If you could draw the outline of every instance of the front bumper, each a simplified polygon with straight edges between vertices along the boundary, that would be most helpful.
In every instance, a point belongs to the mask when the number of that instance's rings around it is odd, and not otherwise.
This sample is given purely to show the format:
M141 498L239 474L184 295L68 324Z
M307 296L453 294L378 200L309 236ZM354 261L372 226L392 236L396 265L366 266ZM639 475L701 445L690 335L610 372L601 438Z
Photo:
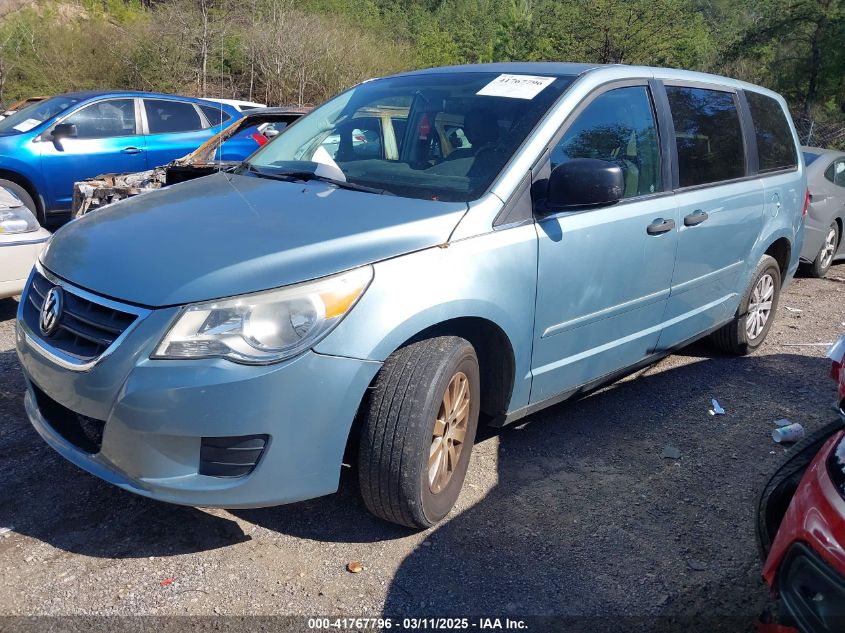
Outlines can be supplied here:
M25 401L28 418L46 442L72 463L119 487L155 499L184 505L233 508L277 505L335 492L347 437L364 392L382 364L307 352L286 362L265 366L244 366L220 359L187 361L152 360L148 357L175 314L173 309L154 310L141 320L115 349L87 371L71 370L53 361L37 343L37 336L19 317L17 324L17 351L29 386ZM254 469L242 476L224 477L201 474L201 455L210 449L202 438L214 439L261 435L266 441ZM49 418L58 412L77 415L101 425L96 449Z
M839 573L822 560L810 547L803 543L796 543L788 551L779 573L779 585L782 608L791 623L795 624L802 633L836 633L845 631L845 575Z

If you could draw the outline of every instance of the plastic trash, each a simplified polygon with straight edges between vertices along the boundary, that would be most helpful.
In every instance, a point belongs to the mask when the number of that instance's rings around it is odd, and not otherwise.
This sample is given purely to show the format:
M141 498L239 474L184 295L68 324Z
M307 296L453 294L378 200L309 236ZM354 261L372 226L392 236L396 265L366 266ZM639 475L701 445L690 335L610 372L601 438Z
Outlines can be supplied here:
M15 526L6 526L4 527L0 527L0 536L3 536L13 531L14 527Z
M785 307L786 310L793 313L801 313L804 311L801 309L796 308L788 307L789 306Z
M710 415L717 416L725 415L725 411L716 399L711 399L712 407L709 411Z
M780 427L784 427L789 426L793 424L790 420L783 418L785 419L779 419L774 422L776 426Z
M777 443L790 443L795 442L803 438L805 434L803 426L797 423L794 423L787 426L780 427L772 431L772 439Z
M845 336L843 336L830 347L826 353L826 357L837 362L841 362L845 354Z

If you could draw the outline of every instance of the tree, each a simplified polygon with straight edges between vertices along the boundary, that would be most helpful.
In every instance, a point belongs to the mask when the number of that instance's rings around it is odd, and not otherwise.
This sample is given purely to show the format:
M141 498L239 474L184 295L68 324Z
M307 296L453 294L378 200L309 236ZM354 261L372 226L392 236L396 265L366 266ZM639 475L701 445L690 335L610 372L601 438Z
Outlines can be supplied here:
M750 60L758 64L760 79L783 93L806 114L827 98L839 98L845 107L845 54L842 44L845 39L845 3L841 0L760 0L750 7L745 30L735 40L726 52L725 59L731 62Z
M695 22L692 6L685 0L577 0L578 10L573 24L580 55L584 60L605 63L623 63L676 66L682 57L680 53Z

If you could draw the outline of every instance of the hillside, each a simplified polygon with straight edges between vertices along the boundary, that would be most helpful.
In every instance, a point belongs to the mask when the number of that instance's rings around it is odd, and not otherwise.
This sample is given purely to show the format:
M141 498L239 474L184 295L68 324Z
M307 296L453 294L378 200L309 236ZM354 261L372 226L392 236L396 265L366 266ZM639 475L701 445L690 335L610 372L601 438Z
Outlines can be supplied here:
M845 90L845 0L753 0L744 4L723 0L269 0L0 0L0 103L28 95L88 88L122 87L243 98L271 103L315 103L362 79L410 67L505 60L562 60L663 65L717 72L769 86L785 95L795 111L822 121L843 119Z

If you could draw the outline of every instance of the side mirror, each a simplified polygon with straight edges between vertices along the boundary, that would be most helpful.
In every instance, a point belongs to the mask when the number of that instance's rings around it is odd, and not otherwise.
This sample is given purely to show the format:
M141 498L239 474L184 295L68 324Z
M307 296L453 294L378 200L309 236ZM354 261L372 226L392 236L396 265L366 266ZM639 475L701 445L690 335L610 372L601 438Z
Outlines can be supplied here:
M607 206L617 203L624 195L624 177L621 167L607 161L585 158L578 158L561 163L551 172L548 182L547 194L544 207L546 212L553 212L577 208Z
M51 136L54 141L58 141L64 138L74 138L78 136L77 126L75 124L67 123L59 123L52 129Z

